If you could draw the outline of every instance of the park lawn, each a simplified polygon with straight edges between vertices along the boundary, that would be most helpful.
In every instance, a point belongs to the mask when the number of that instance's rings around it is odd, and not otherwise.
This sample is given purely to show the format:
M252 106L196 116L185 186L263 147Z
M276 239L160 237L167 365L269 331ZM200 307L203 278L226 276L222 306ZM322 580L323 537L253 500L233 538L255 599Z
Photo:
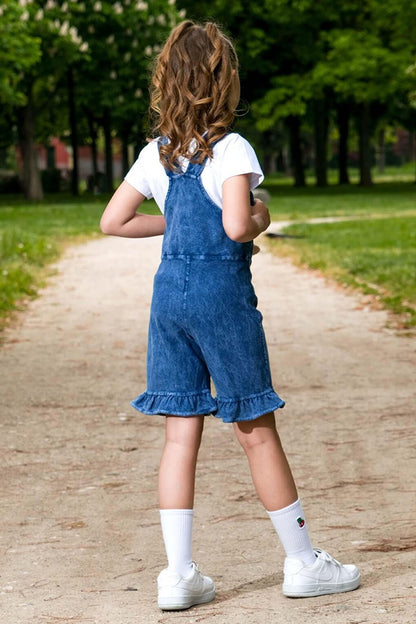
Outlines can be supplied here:
M324 189L315 187L296 188L283 185L266 183L261 185L271 193L272 198L268 204L271 214L272 220L300 220L308 218L331 216L376 216L392 214L397 215L416 214L416 186L413 182L403 183L390 183L376 184L368 188L356 186L330 186Z
M405 163L401 165L390 166L386 166L383 172L380 172L376 166L372 166L372 179L375 185L382 183L398 184L405 183L416 183L416 164L414 161ZM330 167L327 172L328 180L328 184L335 192L339 187L343 190L347 188L353 189L355 188L359 189L359 171L357 167L349 167L348 171L350 182L350 186L338 186L338 171ZM293 186L293 181L291 177L278 171L277 173L267 175L265 184L272 187L279 186ZM315 175L312 169L308 169L305 176L306 184L310 188L315 186Z
M3 196L0 200L0 331L13 310L23 308L28 298L36 296L38 289L43 285L50 270L50 263L57 259L68 242L79 242L87 238L100 235L99 220L106 203L106 197L93 197L76 199L56 196L48 198L41 203L26 202L20 198ZM147 208L148 212L158 212L154 202L149 202Z
M290 256L297 264L315 269L345 284L359 289L364 293L372 295L388 309L400 316L404 328L416 327L416 216L409 213L409 216L368 218L330 223L313 224L301 223L292 225L284 229L284 233L300 238L272 239L272 247L275 253Z
M0 196L0 331L13 310L22 308L28 299L35 296L39 287L43 284L53 261L57 259L68 242L78 242L86 238L100 235L99 220L108 198L104 196L85 196L76 199L60 195L47 197L42 203L26 202L20 197ZM312 217L333 216L361 216L372 217L405 216L410 219L416 216L416 186L411 183L390 183L377 185L369 189L362 189L355 186L299 189L286 185L271 185L272 195L270 209L273 220L305 220ZM158 210L154 202L144 202L143 211L155 214ZM301 247L285 245L284 252L296 256ZM314 248L308 237L300 244ZM399 253L395 261L398 265L406 259ZM410 301L407 292L396 295ZM275 248L279 253L283 253L283 246ZM335 238L334 246L342 244ZM407 237L404 230L398 236ZM341 272L349 273L344 266ZM399 281L398 288L405 288ZM358 284L358 274L354 280ZM336 262L334 255L332 263Z

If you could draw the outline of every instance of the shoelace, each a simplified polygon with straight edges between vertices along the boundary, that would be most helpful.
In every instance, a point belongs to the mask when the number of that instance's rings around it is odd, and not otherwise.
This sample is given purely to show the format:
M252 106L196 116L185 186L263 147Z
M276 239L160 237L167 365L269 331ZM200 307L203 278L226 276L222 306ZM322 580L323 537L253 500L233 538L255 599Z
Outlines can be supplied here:
M338 567L342 567L342 564L328 553L328 552L322 550L316 549L315 548L315 552L321 555L320 558L327 562L331 563L337 566Z

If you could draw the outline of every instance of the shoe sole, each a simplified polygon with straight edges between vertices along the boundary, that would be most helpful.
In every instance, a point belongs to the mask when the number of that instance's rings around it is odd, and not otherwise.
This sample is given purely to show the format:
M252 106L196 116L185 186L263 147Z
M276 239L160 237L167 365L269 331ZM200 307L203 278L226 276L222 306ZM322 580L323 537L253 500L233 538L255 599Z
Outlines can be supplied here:
M204 604L212 601L215 597L215 590L212 590L201 596L190 596L185 599L178 597L158 597L158 605L160 609L169 611L180 610L184 610L196 605L200 604Z
M329 594L342 593L355 590L360 586L360 574L358 576L345 583L330 585L322 584L316 587L301 590L299 587L293 586L287 586L283 585L283 594L287 597L298 598L311 597Z

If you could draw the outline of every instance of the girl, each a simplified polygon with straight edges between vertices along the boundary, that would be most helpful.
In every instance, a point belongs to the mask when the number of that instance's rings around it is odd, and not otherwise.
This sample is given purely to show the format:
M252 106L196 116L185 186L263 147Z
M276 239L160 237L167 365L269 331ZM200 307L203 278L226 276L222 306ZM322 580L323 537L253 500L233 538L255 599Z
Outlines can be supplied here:
M148 341L147 389L131 405L145 414L165 414L166 438L160 465L158 490L162 530L169 566L158 576L158 604L161 609L176 610L211 601L215 594L213 581L199 571L191 556L195 472L205 415L212 414L233 425L237 437L247 455L255 488L271 519L286 552L283 591L286 596L301 597L353 590L360 584L360 574L354 565L342 565L326 552L312 548L293 477L276 430L274 410L283 407L284 401L273 391L261 316L251 281L250 265L254 238L269 227L270 219L267 207L258 198L251 207L248 195L264 178L253 148L239 135L229 131L240 96L237 58L231 43L212 22L202 26L186 20L173 30L157 60L152 82L151 109L158 115L155 128L159 137L146 146L109 203L101 219L101 230L107 234L137 238L164 234L161 263L155 277ZM153 196L163 214L154 217L136 212L142 201ZM215 399L210 392L211 378L216 388Z

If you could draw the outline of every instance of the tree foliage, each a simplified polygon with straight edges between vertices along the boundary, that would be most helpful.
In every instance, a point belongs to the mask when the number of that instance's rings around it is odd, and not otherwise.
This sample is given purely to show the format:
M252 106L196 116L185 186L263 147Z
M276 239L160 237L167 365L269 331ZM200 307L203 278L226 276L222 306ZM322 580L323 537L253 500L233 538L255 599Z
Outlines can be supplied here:
M84 59L74 65L76 75L78 103L97 121L102 121L105 111L111 111L113 129L130 141L143 132L143 123L148 104L148 85L150 61L172 27L179 19L174 3L163 0L136 1L120 0L115 2L98 0L86 0L78 5L73 20L82 36L88 43L90 54L88 59Z
M240 0L229 10L225 0L213 0L211 14L227 25L236 39L242 64L243 91L252 99L251 114L252 121L261 133L270 133L283 121L291 132L295 127L300 141L299 123L294 123L294 117L315 128L315 158L327 159L323 147L327 138L331 111L337 111L357 119L357 126L361 138L362 164L366 171L361 171L364 184L369 181L369 153L371 136L383 116L391 121L397 116L404 120L403 102L406 107L412 87L412 66L416 53L416 0L391 0L388 4L377 0L348 0L340 4L327 0L266 0L260 4Z
M400 26L403 7L401 2L389 3L388 10L383 3L372 1L360 2L352 0L333 11L319 2L320 18L317 14L317 3L305 1L296 3L283 0L276 2L269 2L280 6L280 10L290 6L300 12L296 18L294 14L290 18L296 21L299 32L313 34L313 43L298 47L296 35L290 47L293 55L292 62L286 63L282 60L271 81L271 87L259 102L256 110L261 128L272 125L280 118L294 113L305 115L308 101L321 97L324 91L332 91L336 97L357 103L370 102L385 103L391 98L404 96L409 89L409 81L405 70L409 66L415 44L413 37L406 38L406 34ZM280 13L279 21L291 14ZM293 61L297 69L296 73L292 71Z
M0 128L7 128L14 119L20 131L21 144L33 150L35 140L47 143L51 136L71 134L74 146L78 140L96 142L98 127L103 128L106 138L108 164L111 160L111 140L117 136L123 145L141 143L147 130L148 84L151 62L172 26L185 15L203 21L210 19L219 22L233 38L239 55L243 98L250 103L245 119L239 122L258 143L264 155L277 154L286 142L290 148L293 170L299 183L303 183L305 128L314 143L314 161L322 161L315 174L325 184L326 150L329 124L338 124L341 145L345 153L348 148L348 129L354 119L360 136L360 148L367 168L372 133L383 124L397 122L413 130L416 122L412 101L416 107L416 0L346 0L342 3L325 0L265 0L261 3L242 0L146 0L0 0L0 100L3 122ZM29 179L37 175L30 170Z
M109 143L115 134L121 134L128 140L143 127L143 116L147 106L146 91L149 58L178 18L173 0L83 0L7 0L9 20L17 32L22 32L22 41L33 46L37 53L33 52L30 63L25 61L24 66L19 60L19 50L9 49L15 60L16 71L8 74L4 82L15 87L19 97L9 103L14 104L14 114L20 133L20 141L24 162L24 184L27 196L40 198L41 192L34 151L35 141L47 142L49 137L63 134L69 129L68 106L71 111L73 124L78 123L80 113L96 124L107 125ZM75 89L77 100L75 104L68 97L68 83Z
M40 38L32 35L28 28L27 22L30 14L14 0L3 0L0 6L0 102L2 106L11 105L17 105L25 103L26 96L21 83L21 75L38 62L41 56L40 48L41 44Z

